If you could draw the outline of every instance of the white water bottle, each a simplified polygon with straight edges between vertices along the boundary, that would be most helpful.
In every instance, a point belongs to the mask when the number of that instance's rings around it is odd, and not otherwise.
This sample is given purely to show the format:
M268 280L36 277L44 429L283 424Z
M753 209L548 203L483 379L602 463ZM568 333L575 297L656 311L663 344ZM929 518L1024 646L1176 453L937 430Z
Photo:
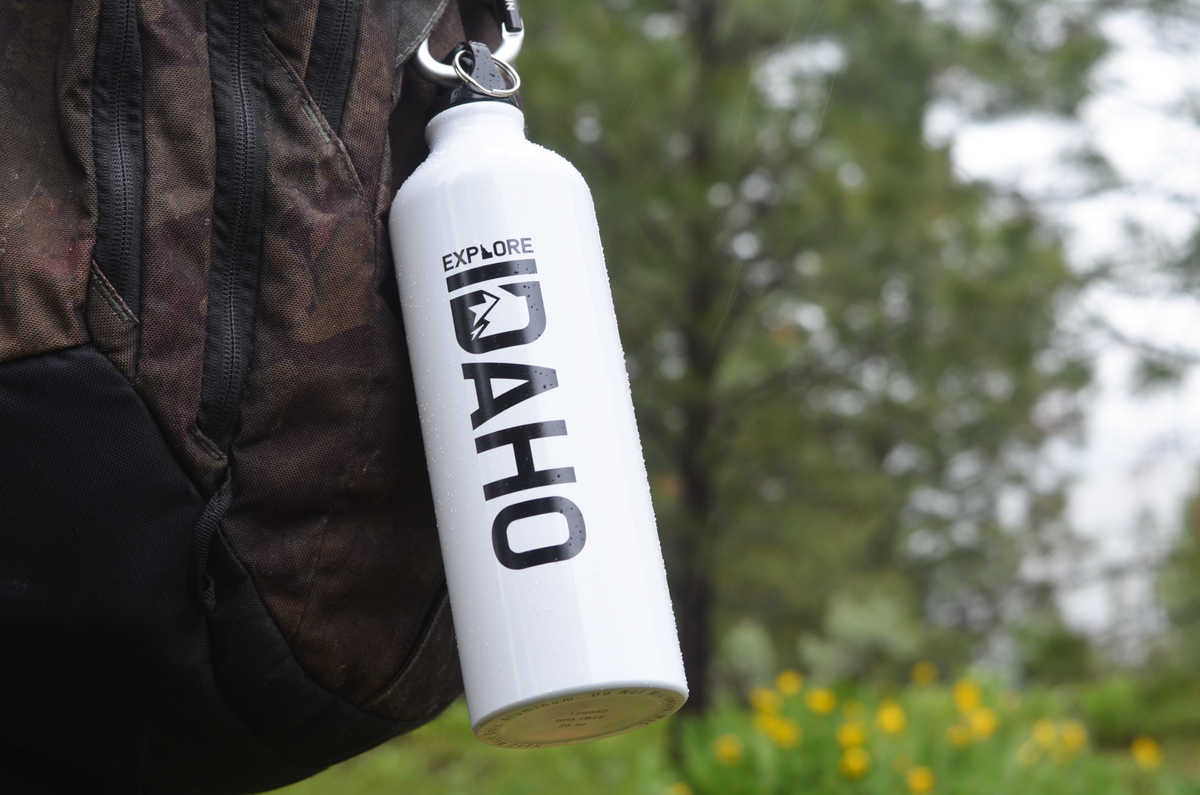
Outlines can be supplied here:
M432 153L398 191L390 214L390 231L472 729L483 742L502 747L538 747L580 742L618 734L671 715L687 698L687 688L591 194L579 173L565 159L524 139L524 116L512 100L497 100L464 86L446 95L425 131ZM505 85L483 45L471 45L467 70L483 85Z

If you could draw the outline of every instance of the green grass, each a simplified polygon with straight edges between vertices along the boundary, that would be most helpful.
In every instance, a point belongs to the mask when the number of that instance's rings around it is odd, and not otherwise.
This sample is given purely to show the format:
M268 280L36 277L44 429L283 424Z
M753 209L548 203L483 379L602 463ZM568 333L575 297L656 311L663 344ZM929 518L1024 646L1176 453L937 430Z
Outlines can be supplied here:
M460 700L434 722L308 780L278 791L287 795L377 795L399 793L426 795L481 793L500 795L531 795L535 793L558 793L564 795L662 795L670 784L680 779L667 762L665 725L659 724L633 733L585 744L558 748L527 750L498 749L483 744L471 734L465 703Z
M278 793L289 795L355 795L467 793L585 795L925 795L1200 795L1199 748L1191 737L1155 738L1150 746L1163 752L1161 761L1144 757L1139 765L1126 741L1104 744L1104 727L1088 725L1089 693L1062 688L1013 693L986 683L955 688L940 685L910 686L889 694L874 693L867 687L847 687L827 695L825 709L811 699L813 688L789 695L773 690L752 694L753 707L728 704L684 725L667 722L607 740L555 749L507 750L488 747L471 736L465 705L460 701L430 725ZM675 729L681 739L680 766L672 764L669 745ZM880 707L890 703L892 723L880 719ZM1200 711L1200 702L1185 692L1180 698Z

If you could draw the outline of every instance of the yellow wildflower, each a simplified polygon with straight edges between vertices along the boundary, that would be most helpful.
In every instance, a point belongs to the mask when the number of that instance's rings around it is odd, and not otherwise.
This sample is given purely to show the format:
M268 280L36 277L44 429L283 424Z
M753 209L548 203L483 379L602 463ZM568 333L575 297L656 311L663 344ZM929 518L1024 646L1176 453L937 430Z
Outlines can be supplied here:
M774 713L778 712L782 704L782 698L778 692L764 687L756 687L749 693L749 701L754 708L762 712L769 713Z
M954 746L959 748L964 747L969 744L971 737L969 728L961 723L955 723L948 727L946 731L947 740Z
M828 689L822 688L816 688L808 691L805 697L805 703L809 710L820 715L826 715L831 713L837 708L837 699L834 693Z
M735 765L741 762L744 757L744 746L740 738L731 734L726 734L716 738L713 743L713 752L720 763L729 766Z
M1159 744L1152 738L1145 736L1138 736L1131 745L1131 752L1136 763L1144 770L1151 770L1156 768L1162 763L1162 750Z
M1069 720L1062 724L1060 731L1063 742L1067 750L1072 753L1080 751L1087 743L1088 738L1086 729L1079 721L1073 720Z
M980 708L982 700L981 692L977 684L968 678L964 678L957 681L954 685L952 691L953 700L960 713L968 714Z
M665 795L693 795L693 790L686 782L677 782L667 787Z
M1042 752L1041 748L1034 741L1025 741L1016 749L1016 759L1018 763L1025 767L1032 766L1040 759Z
M913 682L918 685L925 686L930 685L937 681L939 674L938 667L933 663L929 661L919 661L911 668L911 677Z
M1044 749L1051 749L1057 744L1058 738L1058 729L1054 722L1047 718L1042 718L1034 723L1032 729L1032 735L1034 740Z
M867 733L865 728L861 723L855 722L849 722L843 724L837 729L836 738L839 745L844 749L864 745L867 739Z
M889 699L880 704L876 717L876 723L881 730L890 735L900 734L906 728L907 720L905 711L896 701Z
M798 671L788 669L780 673L776 679L775 684L777 690L785 696L793 696L798 694L801 690L803 686L803 677Z
M975 710L968 715L968 724L971 736L975 739L980 740L987 739L993 735L998 725L998 717L994 711L985 707Z
M768 736L775 745L784 749L792 748L799 743L801 736L800 726L791 718L779 718L773 724Z
M865 776L869 770L871 761L868 752L859 746L846 749L839 761L839 770L844 777L851 779L859 779Z
M800 741L801 733L799 725L793 720L776 714L759 712L754 719L756 727L762 734L770 739L780 748L792 748Z
M923 795L932 791L936 783L936 778L931 768L920 766L910 769L906 776L906 782L909 792L913 795Z

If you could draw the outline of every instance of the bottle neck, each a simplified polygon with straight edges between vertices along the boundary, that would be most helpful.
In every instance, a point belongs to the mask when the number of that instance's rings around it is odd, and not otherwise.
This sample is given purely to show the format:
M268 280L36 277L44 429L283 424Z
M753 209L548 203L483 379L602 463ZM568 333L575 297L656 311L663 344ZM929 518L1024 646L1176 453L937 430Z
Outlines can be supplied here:
M523 112L511 105L501 102L473 102L448 109L437 114L427 125L425 134L426 140L433 152L443 149L467 146L475 151L525 140Z

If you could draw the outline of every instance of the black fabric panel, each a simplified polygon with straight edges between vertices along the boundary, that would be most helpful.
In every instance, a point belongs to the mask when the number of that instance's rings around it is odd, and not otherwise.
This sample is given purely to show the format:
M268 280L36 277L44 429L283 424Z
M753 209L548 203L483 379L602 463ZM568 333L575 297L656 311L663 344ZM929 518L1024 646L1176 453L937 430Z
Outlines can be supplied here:
M139 786L145 792L215 795L264 791L303 778L320 767L319 760L303 765L286 760L255 737L228 708L212 675L207 623L188 600L185 583L192 533L205 503L172 456L152 419L127 380L92 346L0 364L0 745L81 775Z
M94 68L93 91L93 144L98 207L94 260L135 316L140 316L142 205L143 201L144 153L142 113L143 75L136 0L102 0Z
M150 791L135 785L115 784L85 777L5 748L0 748L0 792L4 795L155 795Z
M306 87L334 132L339 134L346 100L351 82L361 14L361 0L320 0L311 48L305 74Z
M216 162L205 349L197 427L226 453L234 434L251 353L254 314L257 301L263 227L262 209L266 161L263 78L264 14L261 0L207 0L208 50L213 99Z
M282 756L322 768L348 758L421 724L389 721L354 707L310 679L301 668L257 594L251 578L230 549L221 532L211 539L207 568L217 603L209 620L214 668L221 690L247 727Z

